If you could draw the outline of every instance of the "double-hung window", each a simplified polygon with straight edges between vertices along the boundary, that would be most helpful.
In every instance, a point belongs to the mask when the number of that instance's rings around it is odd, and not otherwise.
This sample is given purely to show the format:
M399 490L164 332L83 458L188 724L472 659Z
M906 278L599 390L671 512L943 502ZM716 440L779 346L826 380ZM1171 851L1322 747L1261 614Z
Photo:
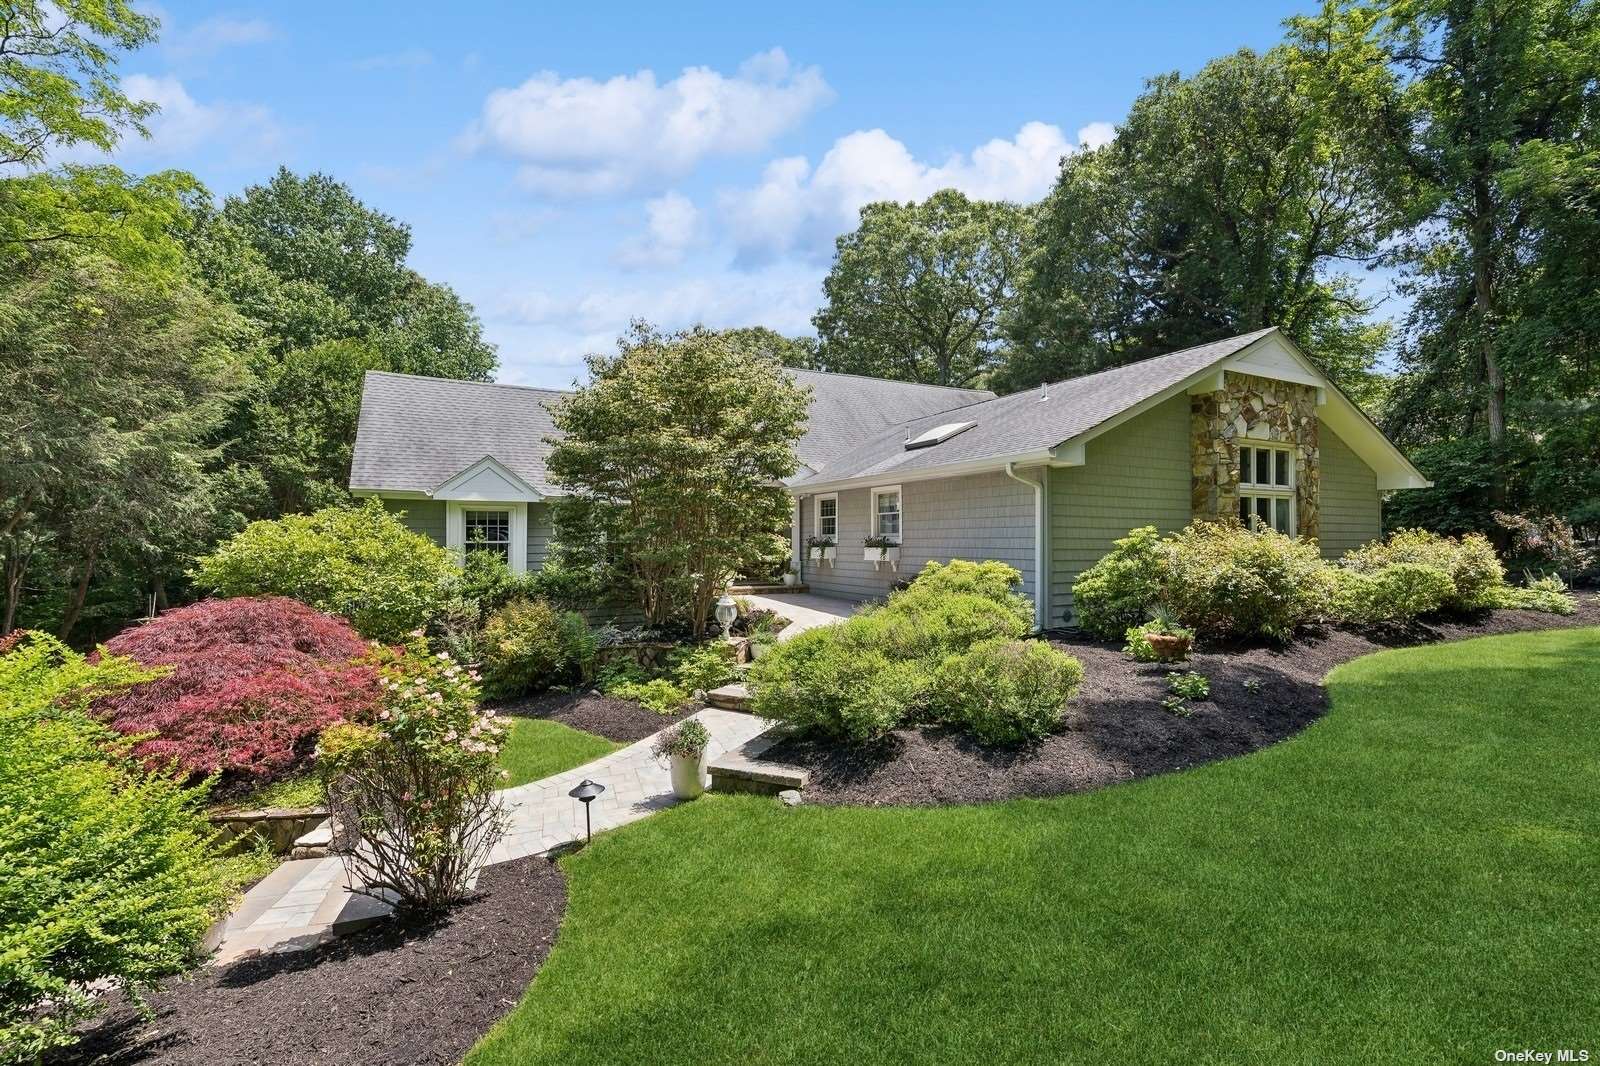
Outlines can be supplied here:
M510 512L502 510L465 510L463 517L465 529L465 547L467 552L478 551L488 551L497 554L509 564L511 539L510 534L511 525Z
M902 533L901 496L900 489L896 487L872 489L871 533L874 537L885 538L900 543Z
M1294 460L1289 448L1251 444L1239 447L1240 474L1239 518L1247 526L1252 525L1252 518L1260 518L1265 525L1287 535L1294 536L1296 528L1294 473Z
M814 536L825 538L836 544L838 535L838 496L831 494L818 497L816 501L815 526Z

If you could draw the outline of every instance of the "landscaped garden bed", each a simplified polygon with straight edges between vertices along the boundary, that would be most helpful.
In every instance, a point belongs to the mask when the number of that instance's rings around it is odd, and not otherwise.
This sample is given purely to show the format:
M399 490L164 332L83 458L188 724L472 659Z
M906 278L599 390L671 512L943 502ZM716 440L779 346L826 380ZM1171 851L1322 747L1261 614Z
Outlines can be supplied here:
M200 969L181 979L170 979L148 998L155 1018L146 1024L132 1004L121 1000L85 1031L83 1042L56 1060L180 1066L232 1063L453 1064L516 1002L550 951L565 909L565 883L558 865L537 857L486 868L474 896L436 921L389 921L307 951L247 958L230 966Z
M566 692L549 692L495 704L496 713L512 718L548 720L619 743L629 743L649 736L693 713L697 706L686 705L675 712L657 712L636 702L605 695L595 691L570 691Z
M1203 647L1181 665L1210 679L1210 697L1190 704L1187 718L1170 712L1162 704L1172 666L1132 661L1117 645L1080 636L1054 635L1049 642L1082 662L1085 678L1066 712L1063 729L1027 746L985 747L957 729L928 726L896 729L874 745L854 745L816 734L791 739L769 750L762 758L803 767L811 772L804 796L808 803L864 805L930 805L981 802L1088 791L1129 780L1188 768L1257 750L1301 731L1327 711L1324 677L1336 666L1384 648L1523 631L1600 625L1600 596L1578 594L1575 614L1561 615L1522 610L1496 610L1476 619L1434 622L1391 633L1334 628L1307 632L1286 648L1268 645Z

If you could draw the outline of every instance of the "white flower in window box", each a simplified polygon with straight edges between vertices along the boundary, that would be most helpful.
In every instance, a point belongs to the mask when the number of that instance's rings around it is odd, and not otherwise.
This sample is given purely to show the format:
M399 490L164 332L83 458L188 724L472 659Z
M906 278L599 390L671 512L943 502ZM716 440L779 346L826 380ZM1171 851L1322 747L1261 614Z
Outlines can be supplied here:
M831 565L835 557L836 551L836 544L831 538L814 536L808 539L808 556L813 561L827 563Z
M900 558L900 547L899 542L886 536L876 536L864 538L864 560L878 564L886 562L896 567Z

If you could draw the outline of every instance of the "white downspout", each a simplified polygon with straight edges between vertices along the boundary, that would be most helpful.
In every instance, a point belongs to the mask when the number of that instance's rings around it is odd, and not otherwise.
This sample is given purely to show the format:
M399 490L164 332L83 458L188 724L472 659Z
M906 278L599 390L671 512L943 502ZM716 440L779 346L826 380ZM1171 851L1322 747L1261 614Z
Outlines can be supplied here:
M804 560L801 533L802 497L796 495L793 499L791 517L791 568L796 575L797 583L802 583L804 579Z
M1015 471L1014 461L1006 461L1005 472L1007 476L1032 488L1034 496L1035 613L1035 629L1041 632L1046 628L1045 607L1045 590L1046 572L1043 543L1043 522L1044 486L1042 482L1021 477Z

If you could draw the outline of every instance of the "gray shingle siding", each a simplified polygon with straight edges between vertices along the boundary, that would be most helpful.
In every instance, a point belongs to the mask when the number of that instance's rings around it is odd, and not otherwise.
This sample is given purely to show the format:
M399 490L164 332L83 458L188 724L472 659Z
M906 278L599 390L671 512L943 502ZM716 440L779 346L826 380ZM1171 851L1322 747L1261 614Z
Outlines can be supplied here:
M1051 625L1062 625L1064 612L1070 607L1070 588L1076 577L1111 549L1113 542L1138 526L1155 525L1163 532L1180 529L1191 520L1190 404L1187 395L1176 396L1086 444L1086 466L1053 468L1050 475Z
M1381 494L1376 486L1376 474L1332 431L1324 424L1320 429L1320 523L1321 549L1324 557L1333 558L1381 536Z
M1034 589L1034 502L1032 490L999 472L902 484L902 543L899 570L864 560L862 541L869 531L870 487L839 492L839 546L833 566L804 559L804 580L818 594L860 601L882 599L895 581L912 577L929 561L947 562L952 559L999 560L1015 567L1024 574L1024 592L1031 597ZM801 502L802 546L815 532L815 497L807 496Z

